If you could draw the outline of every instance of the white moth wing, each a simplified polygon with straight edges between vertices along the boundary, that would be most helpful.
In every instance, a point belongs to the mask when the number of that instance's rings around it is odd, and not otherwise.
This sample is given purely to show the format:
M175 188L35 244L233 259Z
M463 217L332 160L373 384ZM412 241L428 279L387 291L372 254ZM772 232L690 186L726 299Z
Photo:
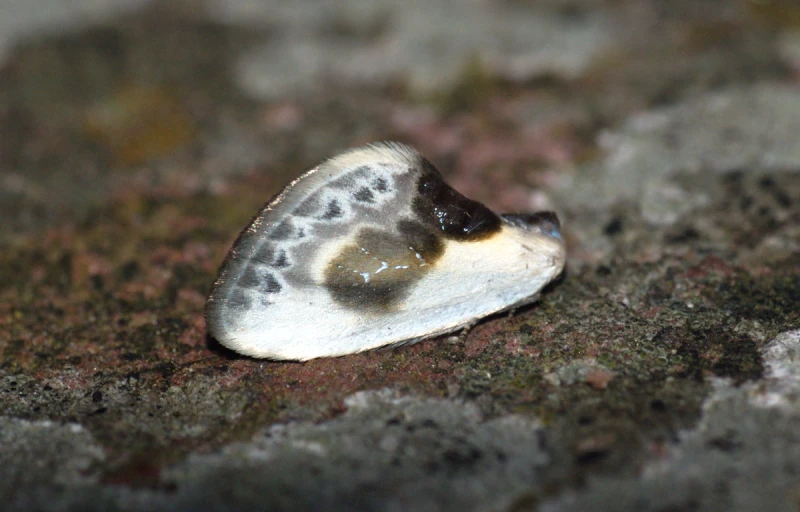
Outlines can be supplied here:
M294 181L262 210L237 241L221 269L206 307L209 332L227 347L250 356L300 360L347 354L451 331L482 317L528 301L563 270L565 247L557 230L547 233L501 219L480 204L465 198L448 187L431 164L411 148L390 142L349 151L331 159Z

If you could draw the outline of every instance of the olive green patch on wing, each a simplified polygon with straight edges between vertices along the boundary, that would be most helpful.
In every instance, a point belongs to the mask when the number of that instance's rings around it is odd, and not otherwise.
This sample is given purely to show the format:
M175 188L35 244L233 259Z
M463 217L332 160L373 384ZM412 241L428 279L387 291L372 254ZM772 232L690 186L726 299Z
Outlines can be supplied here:
M478 202L465 197L446 184L439 173L432 164L423 158L421 163L424 170L422 175L417 182L417 190L418 194L413 201L413 209L421 221L446 238L462 242L471 242L484 240L493 236L501 231L501 219L493 212L485 206Z
M335 301L345 307L354 309L385 310L393 308L409 294L415 283L427 274L444 252L444 246L439 236L418 222L402 219L397 225L397 234L373 228L364 228L359 231L353 244L347 245L331 260L326 269L324 285Z

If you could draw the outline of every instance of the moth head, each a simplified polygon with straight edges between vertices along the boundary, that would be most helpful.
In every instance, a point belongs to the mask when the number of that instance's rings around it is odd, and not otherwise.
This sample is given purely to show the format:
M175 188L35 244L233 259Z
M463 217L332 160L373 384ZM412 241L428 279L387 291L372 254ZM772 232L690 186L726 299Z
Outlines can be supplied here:
M541 211L543 212L516 214L503 214L502 218L510 225L563 242L561 231L560 221L555 213L550 211Z
M566 261L566 249L559 220L556 214L550 211L516 214L505 214L501 215L505 233L512 239L514 239L527 254L527 259L534 261L541 270L554 278L562 272Z

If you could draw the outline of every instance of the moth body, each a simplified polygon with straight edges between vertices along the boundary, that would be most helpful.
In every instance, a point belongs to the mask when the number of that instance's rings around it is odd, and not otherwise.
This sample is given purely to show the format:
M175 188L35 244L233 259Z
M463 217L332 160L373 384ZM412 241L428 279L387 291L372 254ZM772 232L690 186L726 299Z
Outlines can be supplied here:
M284 360L306 360L318 357L339 356L388 345L401 344L459 329L473 320L532 301L543 287L562 272L565 260L565 248L557 218L551 212L499 216L447 186L434 166L412 148L396 143L381 143L348 151L327 161L297 179L267 204L240 236L221 267L206 306L208 331L223 345L247 355Z

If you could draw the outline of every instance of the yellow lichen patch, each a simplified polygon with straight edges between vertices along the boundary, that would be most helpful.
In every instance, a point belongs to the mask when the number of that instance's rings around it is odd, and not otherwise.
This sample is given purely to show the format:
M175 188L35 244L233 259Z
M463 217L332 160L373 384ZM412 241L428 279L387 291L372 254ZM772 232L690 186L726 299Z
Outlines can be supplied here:
M135 165L156 157L165 155L181 147L191 140L195 130L192 121L180 104L163 89L151 87L124 87L111 96L99 101L87 111L84 120L84 128L89 136L108 147L116 165Z

